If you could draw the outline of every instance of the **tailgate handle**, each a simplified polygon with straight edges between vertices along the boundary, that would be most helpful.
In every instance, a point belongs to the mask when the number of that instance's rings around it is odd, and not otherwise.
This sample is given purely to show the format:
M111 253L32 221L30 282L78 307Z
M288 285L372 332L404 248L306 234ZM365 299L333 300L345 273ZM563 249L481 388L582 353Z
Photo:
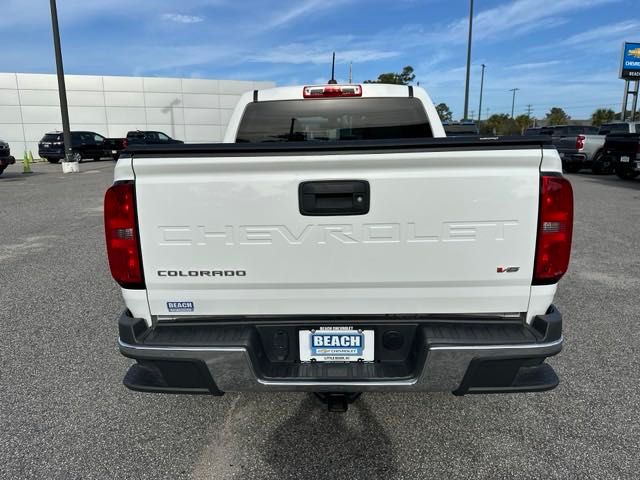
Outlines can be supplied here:
M311 181L301 183L299 187L299 209L301 214L307 216L363 215L369 213L370 197L369 182L360 180L337 180L333 181Z

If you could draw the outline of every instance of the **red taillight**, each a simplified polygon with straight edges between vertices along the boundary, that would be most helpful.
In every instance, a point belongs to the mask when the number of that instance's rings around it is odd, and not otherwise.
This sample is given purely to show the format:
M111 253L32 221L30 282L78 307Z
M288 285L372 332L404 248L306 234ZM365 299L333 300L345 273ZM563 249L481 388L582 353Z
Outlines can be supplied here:
M584 147L585 136L583 135L578 135L576 139L576 149L579 150L583 149Z
M324 98L347 97L358 97L362 96L362 87L359 85L328 85L324 86L305 86L303 89L303 98Z
M133 182L116 183L108 189L105 195L104 208L106 242L109 264L113 278L124 288L135 289L145 289L138 236L135 205L135 190Z
M128 147L128 139L124 138L126 139L123 139L122 146L123 144L123 149L127 149Z
M573 194L572 187L568 180L560 176L541 176L541 183L539 220L533 283L538 285L555 283L566 273L570 257L573 223Z

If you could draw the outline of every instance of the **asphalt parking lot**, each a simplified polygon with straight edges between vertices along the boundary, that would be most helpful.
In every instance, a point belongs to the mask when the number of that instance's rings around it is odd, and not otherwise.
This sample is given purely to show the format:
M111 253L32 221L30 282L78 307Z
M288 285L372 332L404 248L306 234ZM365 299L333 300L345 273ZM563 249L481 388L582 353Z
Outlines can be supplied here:
M78 175L62 175L60 165L35 164L33 175L20 175L18 166L9 167L0 180L0 478L130 479L187 478L244 479L411 478L638 478L640 458L640 181L624 182L612 176L571 175L576 196L576 219L571 272L561 284L556 303L565 316L566 349L551 361L561 378L561 385L551 393L455 397L449 394L366 394L345 414L330 414L308 394L230 394L220 397L133 394L120 383L130 361L118 354L116 319L124 304L108 272L102 234L102 196L112 176L113 162L86 162Z

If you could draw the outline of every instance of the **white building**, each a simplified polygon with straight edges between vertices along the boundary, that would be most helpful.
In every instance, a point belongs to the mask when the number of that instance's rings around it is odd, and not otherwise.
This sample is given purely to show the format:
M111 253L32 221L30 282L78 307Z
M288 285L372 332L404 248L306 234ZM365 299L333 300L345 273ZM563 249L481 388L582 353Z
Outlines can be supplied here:
M229 117L240 95L246 91L273 87L275 83L269 82L144 77L65 75L66 82L71 130L92 130L107 137L124 137L129 130L144 129L162 131L174 138L190 142L218 142L222 140ZM37 143L46 132L62 129L56 76L48 74L0 73L0 139L9 142L13 156L22 157L24 150L30 150L37 157Z

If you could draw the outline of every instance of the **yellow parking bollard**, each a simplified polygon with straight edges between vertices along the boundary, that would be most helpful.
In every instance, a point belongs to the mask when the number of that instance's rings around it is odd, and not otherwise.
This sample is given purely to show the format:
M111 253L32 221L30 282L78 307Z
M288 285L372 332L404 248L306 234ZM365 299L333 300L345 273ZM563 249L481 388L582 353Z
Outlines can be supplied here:
M28 174L32 173L30 160L26 150L25 149L23 160L23 174Z

